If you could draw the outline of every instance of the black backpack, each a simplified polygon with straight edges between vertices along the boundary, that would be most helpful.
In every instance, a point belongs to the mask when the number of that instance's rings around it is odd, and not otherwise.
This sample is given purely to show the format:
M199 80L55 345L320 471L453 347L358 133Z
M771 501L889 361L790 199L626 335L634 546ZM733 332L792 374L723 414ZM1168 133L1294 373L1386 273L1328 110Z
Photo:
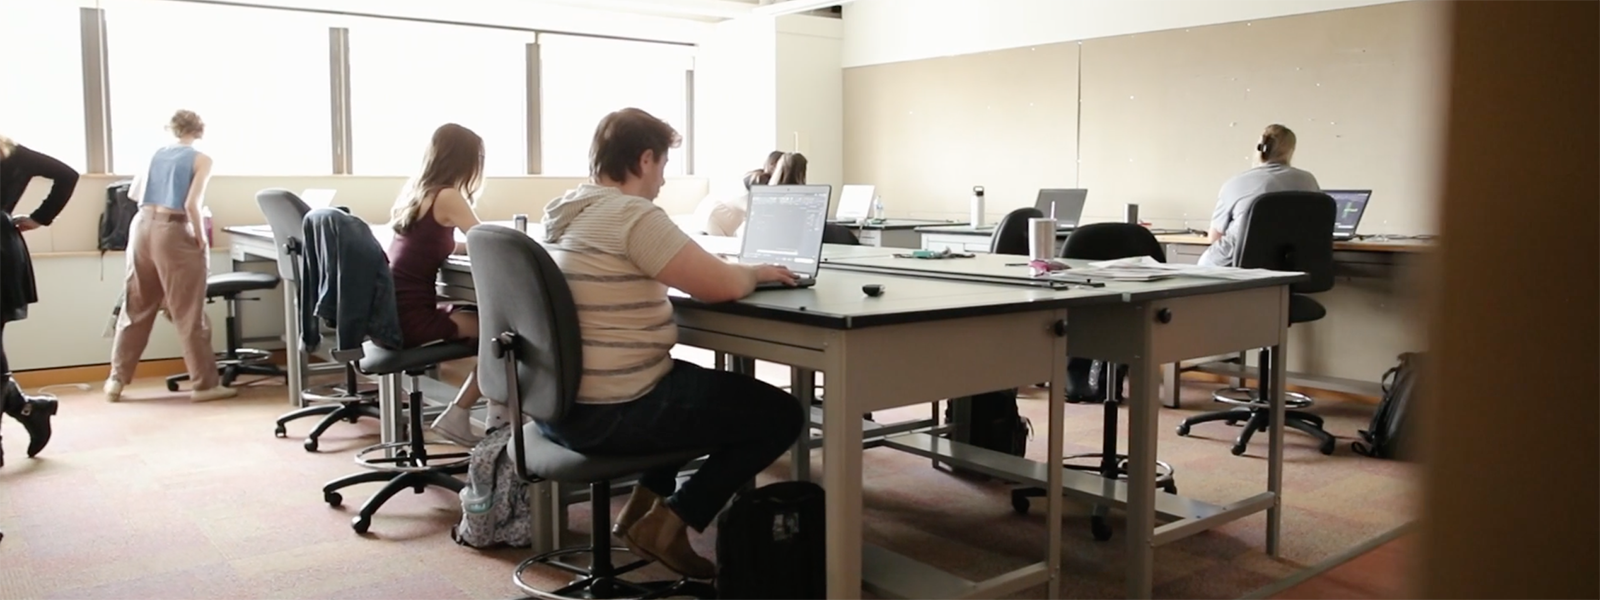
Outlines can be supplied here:
M131 224L140 207L129 197L131 182L124 181L112 184L107 187L105 207L100 219L98 248L101 252L126 250L129 241Z
M1018 389L1010 389L952 399L946 409L945 420L953 426L949 436L953 441L1017 456L1024 456L1026 449L1026 444L1031 435L1031 422L1019 414L1017 403ZM955 469L958 473L964 469Z
M1363 441L1352 442L1352 449L1358 454L1378 458L1403 459L1407 457L1410 450L1404 427L1407 405L1420 394L1418 381L1423 364L1423 355L1419 353L1404 353L1399 356L1400 363L1386 372L1383 378L1383 397L1367 429L1358 432Z
M718 568L716 583L717 597L744 599L820 599L826 597L825 533L825 499L823 487L803 480L776 483L738 494L729 507L719 516L716 549Z

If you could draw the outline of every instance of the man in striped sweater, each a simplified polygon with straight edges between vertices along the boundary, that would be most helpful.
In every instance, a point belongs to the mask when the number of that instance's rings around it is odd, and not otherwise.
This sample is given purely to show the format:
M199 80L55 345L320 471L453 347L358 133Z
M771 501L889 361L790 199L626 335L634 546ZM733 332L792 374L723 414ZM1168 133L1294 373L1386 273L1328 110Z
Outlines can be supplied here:
M571 286L583 340L583 370L576 406L557 424L541 424L549 438L582 453L641 455L701 448L712 450L704 464L680 489L674 483L681 464L645 473L612 529L635 551L691 578L713 578L716 567L691 549L685 528L704 530L740 486L756 476L795 442L806 419L797 400L786 392L749 376L707 369L669 357L678 337L667 289L676 288L706 302L732 301L750 294L759 282L794 282L794 274L782 267L730 264L708 253L692 240L653 202L663 185L668 152L682 141L673 127L641 110L630 108L609 114L598 124L590 151L591 181L551 202L544 211L544 243Z

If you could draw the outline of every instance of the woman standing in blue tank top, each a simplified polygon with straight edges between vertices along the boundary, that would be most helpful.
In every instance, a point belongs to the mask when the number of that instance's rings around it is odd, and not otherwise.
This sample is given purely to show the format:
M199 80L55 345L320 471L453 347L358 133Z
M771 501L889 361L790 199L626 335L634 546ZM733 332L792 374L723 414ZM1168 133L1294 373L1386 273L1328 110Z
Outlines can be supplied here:
M207 282L209 244L201 216L204 193L211 173L212 159L192 145L204 135L204 122L192 111L178 110L167 125L178 141L156 151L146 172L136 176L128 195L141 206L133 223L128 251L124 305L117 324L110 376L103 389L109 401L119 401L124 386L132 381L159 311L164 309L178 330L185 363L191 381L196 382L190 396L195 401L207 401L233 397L237 391L219 384L219 374L212 346L210 325L204 311Z

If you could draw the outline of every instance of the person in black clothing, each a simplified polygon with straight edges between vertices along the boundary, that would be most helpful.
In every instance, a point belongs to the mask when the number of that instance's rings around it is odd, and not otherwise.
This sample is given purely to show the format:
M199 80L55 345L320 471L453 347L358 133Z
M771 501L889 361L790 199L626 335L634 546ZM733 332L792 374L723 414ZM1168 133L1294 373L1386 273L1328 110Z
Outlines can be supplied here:
M79 174L61 161L17 144L0 134L0 212L0 287L0 371L3 375L3 412L21 423L30 436L27 454L32 458L45 447L51 436L51 418L58 410L57 400L32 398L23 394L21 387L14 381L4 346L4 324L26 318L29 305L38 301L30 256L22 233L51 224L70 198L79 179ZM30 214L13 214L28 184L36 177L52 180L51 190L38 208ZM0 467L4 464L3 447L0 447Z

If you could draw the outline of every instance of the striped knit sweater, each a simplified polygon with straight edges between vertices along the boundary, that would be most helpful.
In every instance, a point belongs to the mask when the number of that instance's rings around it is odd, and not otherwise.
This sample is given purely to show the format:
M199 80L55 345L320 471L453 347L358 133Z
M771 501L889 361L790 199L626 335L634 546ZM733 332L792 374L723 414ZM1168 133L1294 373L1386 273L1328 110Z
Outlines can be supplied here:
M585 184L548 204L544 215L545 246L563 272L576 302L583 347L583 372L578 394L579 403L602 404L629 402L649 392L672 367L669 353L678 338L667 286L653 279L690 239L658 206L643 198L626 195L612 187Z

